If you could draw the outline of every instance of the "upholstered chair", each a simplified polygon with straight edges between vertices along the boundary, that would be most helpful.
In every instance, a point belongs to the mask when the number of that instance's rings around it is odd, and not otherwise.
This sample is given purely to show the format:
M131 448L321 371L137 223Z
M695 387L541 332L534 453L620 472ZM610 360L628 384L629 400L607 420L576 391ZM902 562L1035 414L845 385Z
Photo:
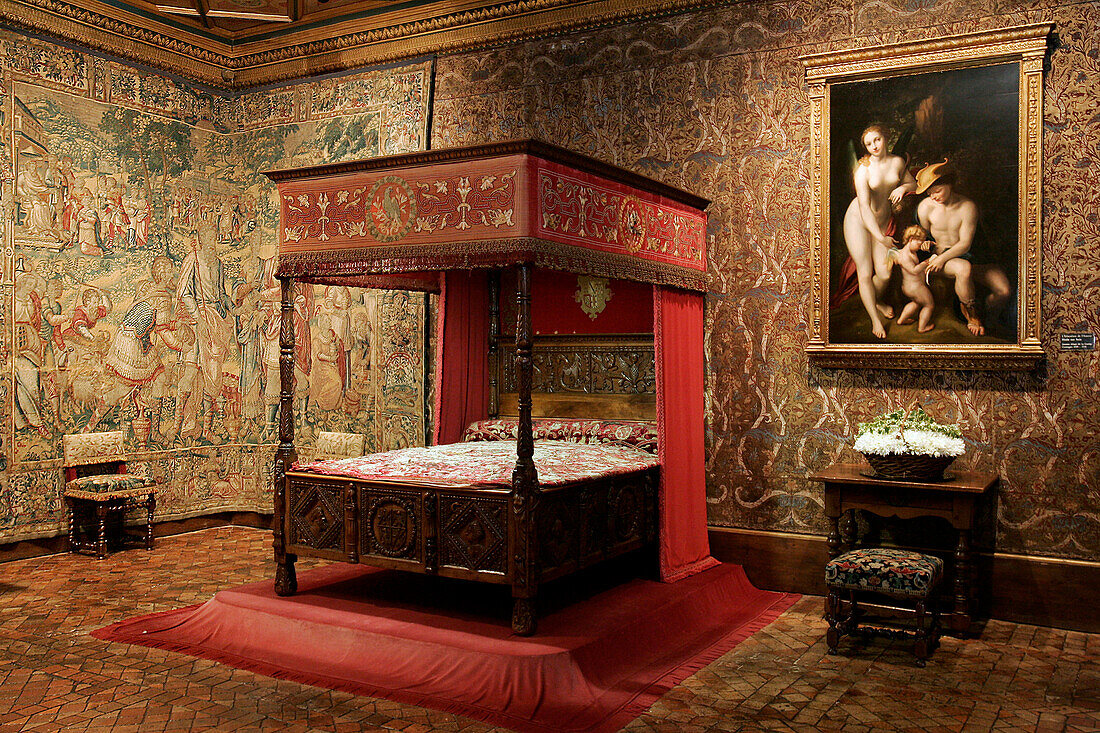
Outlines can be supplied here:
M142 537L147 550L153 547L153 523L156 501L156 483L150 477L127 473L123 431L63 435L63 462L65 477L64 495L69 515L69 539L71 552L91 550L101 559L106 556L108 547L108 528L118 527L118 545L126 539L125 528L126 512L136 509L144 509L145 532Z

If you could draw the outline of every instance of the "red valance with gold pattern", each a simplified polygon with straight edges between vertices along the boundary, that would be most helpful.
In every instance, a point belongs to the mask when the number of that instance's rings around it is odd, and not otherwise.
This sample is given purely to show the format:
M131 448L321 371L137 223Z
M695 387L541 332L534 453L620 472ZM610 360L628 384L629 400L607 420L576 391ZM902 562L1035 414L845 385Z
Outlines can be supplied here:
M456 149L438 150L309 168L266 173L278 186L281 204L279 275L311 281L424 290L436 289L435 276L410 274L455 269L503 266L525 262L554 269L672 286L697 291L706 290L706 200L610 165L538 141L520 141Z

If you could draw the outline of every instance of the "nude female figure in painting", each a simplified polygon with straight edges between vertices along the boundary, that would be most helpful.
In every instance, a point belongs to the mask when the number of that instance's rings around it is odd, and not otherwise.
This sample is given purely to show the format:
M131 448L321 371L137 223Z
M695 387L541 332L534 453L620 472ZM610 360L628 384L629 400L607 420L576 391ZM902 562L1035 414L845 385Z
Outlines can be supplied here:
M854 172L855 197L846 211L843 223L845 243L855 267L860 297L871 321L873 334L882 340L886 334L882 318L893 318L893 307L878 302L891 276L887 255L894 245L895 224L892 215L892 205L899 204L906 193L916 190L916 181L908 171L904 158L887 152L885 131L879 125L873 125L863 130L860 140L868 154L861 158Z

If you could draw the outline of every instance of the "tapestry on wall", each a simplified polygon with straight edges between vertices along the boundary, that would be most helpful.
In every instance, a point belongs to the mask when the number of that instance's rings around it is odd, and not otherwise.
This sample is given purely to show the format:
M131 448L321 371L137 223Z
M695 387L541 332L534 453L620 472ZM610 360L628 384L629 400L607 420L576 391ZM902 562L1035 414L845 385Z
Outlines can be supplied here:
M6 66L0 91L0 124L3 128L3 206L9 211L3 286L9 315L4 344L4 481L0 486L0 541L53 533L62 527L60 445L63 433L123 428L129 451L161 481L158 516L179 517L220 510L271 510L269 470L277 428L280 287L276 277L278 208L274 188L258 171L419 150L425 142L429 64L381 69L227 98L82 53L14 36L0 36ZM394 292L298 284L295 291L296 419L301 443L308 444L318 429L365 433L372 451L423 442L423 298Z

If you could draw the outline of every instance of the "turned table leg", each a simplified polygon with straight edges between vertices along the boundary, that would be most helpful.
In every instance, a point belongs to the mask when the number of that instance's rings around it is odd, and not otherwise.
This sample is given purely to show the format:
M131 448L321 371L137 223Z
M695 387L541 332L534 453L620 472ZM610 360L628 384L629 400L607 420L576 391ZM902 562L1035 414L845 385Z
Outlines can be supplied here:
M69 526L68 538L69 542L69 552L77 552L76 521L77 514L74 506L75 500L66 497L66 501Z
M965 529L958 529L958 541L955 553L955 575L954 584L955 588L954 611L951 620L951 628L961 635L965 635L970 625L970 604L971 586L970 582L971 562L969 540L969 531Z
M840 532L841 536L841 550L846 551L850 550L855 546L857 523L855 517L855 510L851 509L847 509L842 514L841 528Z
M829 532L827 540L828 554L830 560L840 554L841 542L839 529L840 515L832 516L829 528Z

